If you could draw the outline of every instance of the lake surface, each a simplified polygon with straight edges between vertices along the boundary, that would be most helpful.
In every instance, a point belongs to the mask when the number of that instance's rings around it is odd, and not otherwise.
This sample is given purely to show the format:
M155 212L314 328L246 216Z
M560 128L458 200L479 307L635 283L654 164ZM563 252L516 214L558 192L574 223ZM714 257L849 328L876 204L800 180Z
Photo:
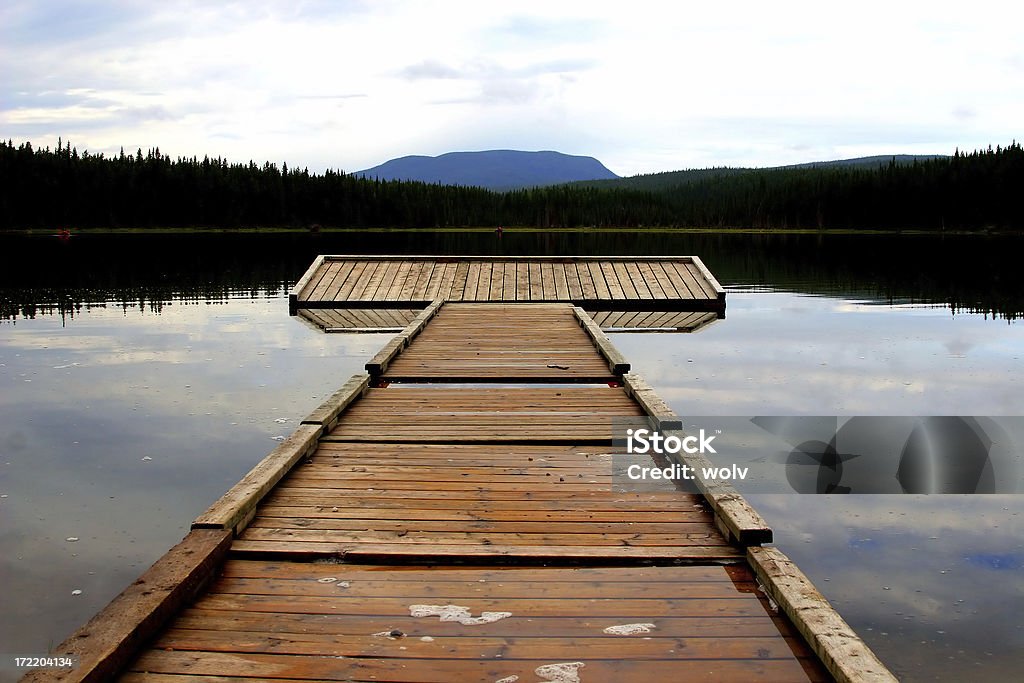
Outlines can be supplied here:
M0 653L45 653L105 604L186 533L191 521L256 463L387 340L388 335L325 335L287 314L286 290L318 253L475 254L698 254L729 291L727 317L693 334L615 334L612 341L681 415L1022 415L1024 404L1024 279L1015 263L1024 240L1012 237L509 233L76 236L66 242L43 236L0 236L5 261L0 283ZM1024 655L1024 499L1019 495L838 496L755 494L750 499L776 530L776 545L793 558L897 675L906 680L1004 680L1017 678Z

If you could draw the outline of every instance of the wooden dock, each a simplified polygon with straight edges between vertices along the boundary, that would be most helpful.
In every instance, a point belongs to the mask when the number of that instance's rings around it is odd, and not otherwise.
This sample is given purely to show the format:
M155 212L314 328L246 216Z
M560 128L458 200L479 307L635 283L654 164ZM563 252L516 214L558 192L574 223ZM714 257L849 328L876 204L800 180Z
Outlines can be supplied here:
M724 315L725 291L697 256L659 257L594 257L586 258L546 257L412 256L353 256L329 255L318 257L289 293L289 307L293 314L302 309L421 308L435 301L491 303L522 302L567 302L592 311L656 311L676 313L713 312Z
M81 666L73 672L33 672L28 680L106 680L180 682L272 680L405 681L560 681L685 680L744 681L895 680L792 563L770 546L771 530L732 487L704 481L699 495L664 486L626 493L613 487L612 423L620 419L647 419L667 430L679 428L679 419L638 376L586 312L570 303L457 303L438 300L418 313L389 344L232 489L195 521L191 533L109 606L54 651L81 655Z

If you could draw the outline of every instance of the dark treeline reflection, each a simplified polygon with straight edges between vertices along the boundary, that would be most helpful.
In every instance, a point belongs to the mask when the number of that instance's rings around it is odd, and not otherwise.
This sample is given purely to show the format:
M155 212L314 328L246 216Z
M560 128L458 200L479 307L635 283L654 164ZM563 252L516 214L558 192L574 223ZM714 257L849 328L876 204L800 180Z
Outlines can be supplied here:
M220 301L237 296L280 296L298 279L317 254L415 254L513 256L530 255L699 255L724 285L762 287L816 295L840 296L882 303L914 303L946 305L953 311L977 312L1013 321L1024 309L1024 277L1016 262L1024 238L1010 236L924 235L750 234L586 232L506 232L502 235L488 232L293 233L76 235L66 240L40 235L7 235L0 238L6 258L0 274L0 319L13 320L54 313L72 317L80 309L101 305L156 311L170 301Z

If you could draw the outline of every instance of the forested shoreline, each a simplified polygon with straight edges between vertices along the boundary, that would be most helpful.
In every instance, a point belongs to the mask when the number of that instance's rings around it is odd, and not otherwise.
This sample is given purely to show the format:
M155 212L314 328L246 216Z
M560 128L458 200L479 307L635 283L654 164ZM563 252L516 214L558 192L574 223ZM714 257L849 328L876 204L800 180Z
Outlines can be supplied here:
M82 152L60 140L54 149L0 142L0 229L169 228L309 228L315 226L357 228L443 228L505 226L552 228L698 228L930 230L1024 230L1024 218L1015 197L1024 183L1024 152L1019 143L903 165L892 163L871 167L816 166L773 169L706 169L670 182L657 176L637 177L626 187L587 183L496 192L480 188L358 178L336 170L320 174L270 163L237 164L221 158L172 158L155 149L110 157Z

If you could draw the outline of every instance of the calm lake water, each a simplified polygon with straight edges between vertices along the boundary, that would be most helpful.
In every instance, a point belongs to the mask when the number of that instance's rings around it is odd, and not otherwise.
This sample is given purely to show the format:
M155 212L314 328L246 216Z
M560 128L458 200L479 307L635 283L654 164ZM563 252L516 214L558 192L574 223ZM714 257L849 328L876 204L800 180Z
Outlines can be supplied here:
M388 339L387 335L326 335L287 315L286 291L317 253L524 254L698 254L729 290L727 317L693 334L614 334L614 342L680 415L1021 415L1024 411L1024 280L1017 262L1024 240L1008 237L557 234L551 233L77 236L65 243L51 237L0 236L5 261L0 281L0 653L45 653L105 604L186 533L190 522L239 478ZM897 675L906 680L1019 680L1024 651L1024 499L1019 495L837 496L751 495L751 500L776 530L776 545L792 557Z

